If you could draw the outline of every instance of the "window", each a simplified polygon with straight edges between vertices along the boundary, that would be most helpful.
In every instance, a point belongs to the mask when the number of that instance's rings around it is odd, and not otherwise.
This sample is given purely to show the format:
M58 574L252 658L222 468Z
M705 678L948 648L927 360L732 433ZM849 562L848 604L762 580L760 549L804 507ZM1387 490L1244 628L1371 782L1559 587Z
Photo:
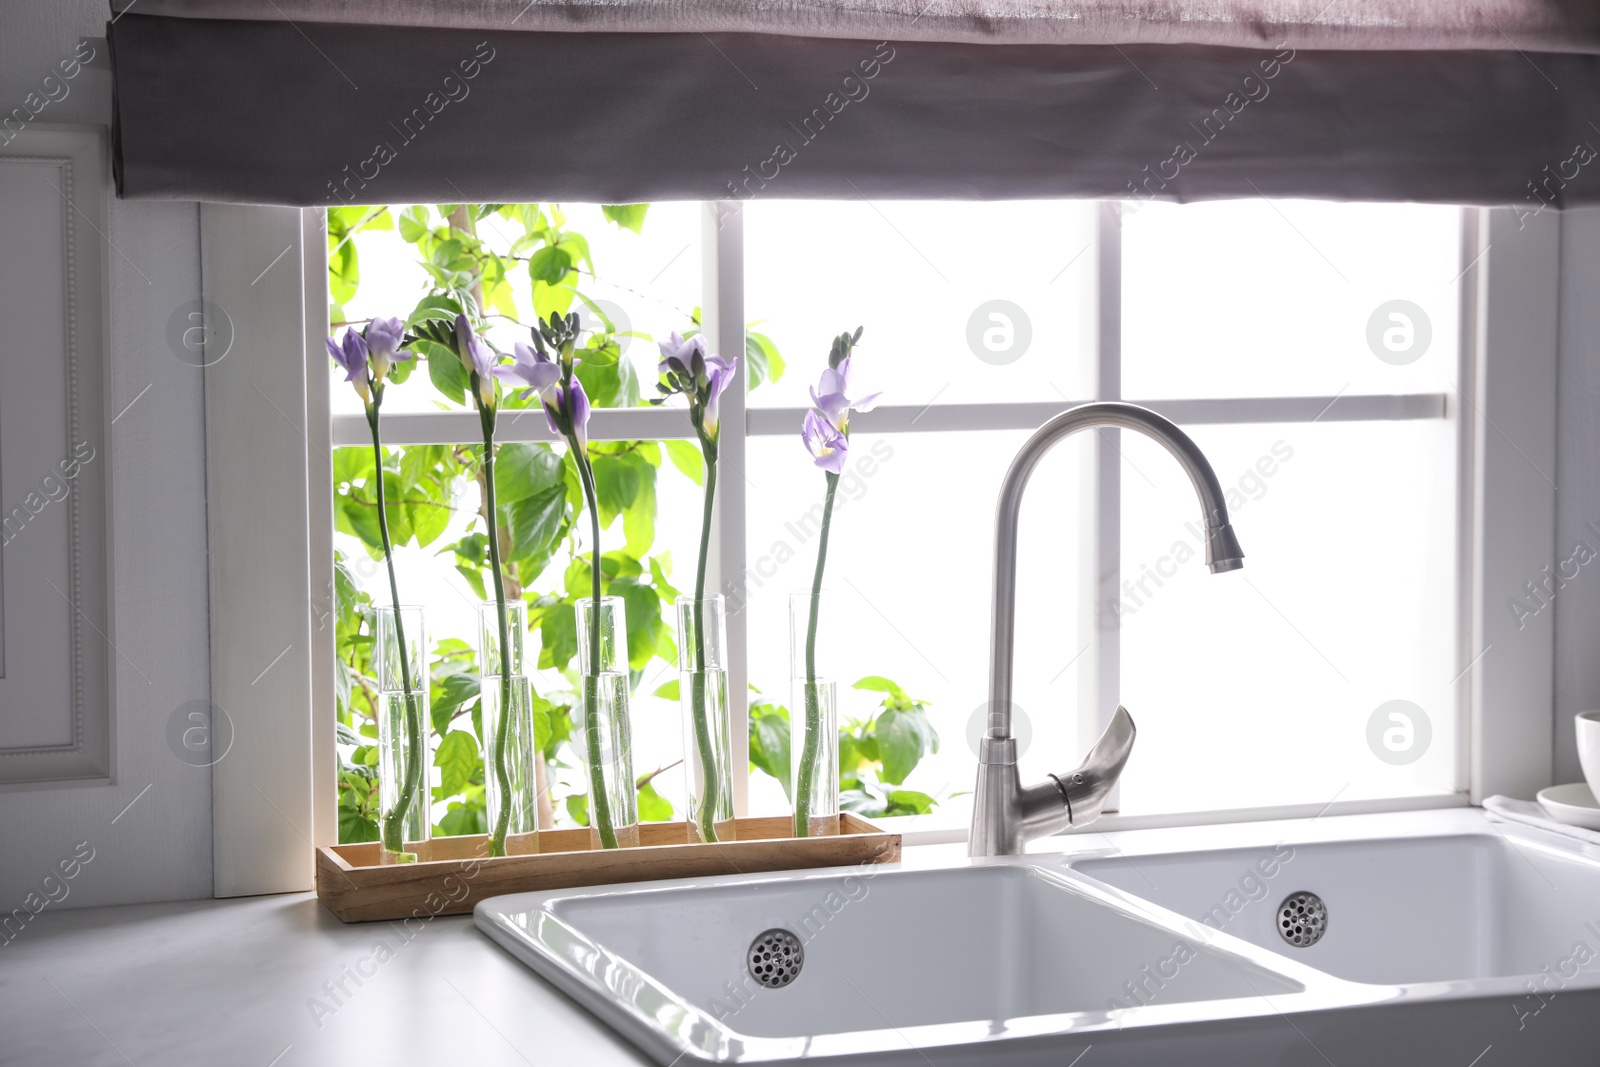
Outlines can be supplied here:
M699 501L685 421L636 401L653 393L656 338L690 326L702 305L749 324L761 379L726 419L719 569L751 702L788 704L788 593L807 586L816 548L806 518L823 489L798 440L798 425L833 334L864 325L858 365L884 404L856 421L827 570L843 679L885 676L926 704L941 746L918 761L892 813L918 812L916 826L964 826L987 685L992 522L999 479L1029 432L1055 412L1087 399L1129 399L1166 413L1195 436L1224 484L1248 563L1242 572L1212 578L1201 564L1194 497L1178 467L1154 444L1131 434L1080 435L1059 447L1035 475L1022 523L1016 686L1026 779L1072 766L1119 700L1142 728L1120 795L1124 815L1324 806L1343 800L1439 803L1464 785L1460 574L1463 213L1455 208L1252 201L1194 205L1045 203L756 203L732 207L665 203L630 212L575 205L512 206L476 219L477 235L510 256L516 271L482 280L502 349L535 311L576 309L617 341L622 367L590 432L628 506L652 519L648 532L619 516L603 540L642 563L638 583L655 590L692 581ZM474 785L471 693L445 679L468 667L482 565L454 549L482 526L472 473L477 417L440 396L424 369L390 390L382 421L398 479L426 494L404 505L412 543L399 551L405 600L427 603L437 650L435 718L442 734L466 733L437 770L435 820L445 832L481 832L481 769ZM334 322L406 314L430 288L461 286L440 208L336 209L329 217ZM358 400L336 379L333 392L337 533L349 593L388 599L360 534L371 448ZM657 693L676 665L636 648L636 772L649 776L646 817L679 807L677 703ZM582 534L522 561L526 594L564 596L563 570ZM552 819L576 819L583 781L552 748ZM360 700L340 693L346 774L363 775ZM497 440L529 448L549 440L541 415L504 411ZM776 778L754 769L742 802L748 814L776 814L787 802ZM881 692L845 689L841 720L870 721ZM669 650L670 616L639 633L658 653ZM344 796L349 836L363 833L352 784ZM736 730L749 725L748 704L735 696ZM539 684L558 694L563 682L552 669Z

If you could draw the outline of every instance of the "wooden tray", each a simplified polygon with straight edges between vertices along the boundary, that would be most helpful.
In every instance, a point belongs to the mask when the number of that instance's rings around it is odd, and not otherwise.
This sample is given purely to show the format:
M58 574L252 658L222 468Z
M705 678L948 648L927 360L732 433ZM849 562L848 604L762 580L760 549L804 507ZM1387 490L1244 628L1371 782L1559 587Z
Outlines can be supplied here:
M509 893L639 881L889 862L900 859L901 837L852 814L841 813L840 835L793 839L791 816L737 819L737 841L714 844L687 844L687 823L642 823L640 847L611 850L591 849L589 829L541 831L539 854L489 858L483 835L436 838L431 842L429 862L380 865L378 842L321 847L316 850L316 885L319 899L344 922L418 918L469 913L479 900Z

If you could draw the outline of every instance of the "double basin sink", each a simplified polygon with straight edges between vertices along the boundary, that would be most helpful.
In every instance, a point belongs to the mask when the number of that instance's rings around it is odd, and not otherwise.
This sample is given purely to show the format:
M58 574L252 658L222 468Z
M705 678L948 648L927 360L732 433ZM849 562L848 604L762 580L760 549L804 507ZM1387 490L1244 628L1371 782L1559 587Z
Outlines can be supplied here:
M661 1063L851 1063L913 1067L1032 1065L1063 1067L1163 1064L1208 1065L1591 1065L1600 1061L1600 848L1537 829L1491 822L1476 808L1083 835L1041 841L1025 856L972 860L954 846L912 848L895 864L505 896L478 905L479 928Z

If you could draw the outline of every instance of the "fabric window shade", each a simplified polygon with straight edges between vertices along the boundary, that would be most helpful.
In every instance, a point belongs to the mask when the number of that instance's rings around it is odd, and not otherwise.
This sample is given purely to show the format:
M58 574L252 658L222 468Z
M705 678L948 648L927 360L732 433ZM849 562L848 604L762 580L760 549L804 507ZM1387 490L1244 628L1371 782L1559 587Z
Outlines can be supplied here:
M1301 3L1089 4L1072 14L1060 3L863 0L772 5L624 0L589 4L423 0L139 0L109 26L115 73L114 165L121 196L317 206L356 203L811 198L1151 198L1193 200L1258 196L1555 206L1599 202L1600 5L1509 0L1463 5L1398 0Z
M1014 44L1191 44L1262 48L1289 40L1298 49L1417 50L1600 51L1600 7L1591 0L1090 0L1076 3L1055 0L561 0L112 0L112 12L195 18L357 24L422 28L525 31L762 33L802 37Z

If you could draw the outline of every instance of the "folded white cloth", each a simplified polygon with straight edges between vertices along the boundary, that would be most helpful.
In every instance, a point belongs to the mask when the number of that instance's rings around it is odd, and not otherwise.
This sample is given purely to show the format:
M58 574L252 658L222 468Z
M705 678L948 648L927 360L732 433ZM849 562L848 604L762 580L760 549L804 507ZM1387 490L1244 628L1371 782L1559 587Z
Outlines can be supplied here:
M1501 795L1488 797L1483 803L1483 807L1490 816L1534 826L1569 836L1588 843L1600 845L1600 832L1594 831L1560 822L1550 817L1537 802L1520 800Z

